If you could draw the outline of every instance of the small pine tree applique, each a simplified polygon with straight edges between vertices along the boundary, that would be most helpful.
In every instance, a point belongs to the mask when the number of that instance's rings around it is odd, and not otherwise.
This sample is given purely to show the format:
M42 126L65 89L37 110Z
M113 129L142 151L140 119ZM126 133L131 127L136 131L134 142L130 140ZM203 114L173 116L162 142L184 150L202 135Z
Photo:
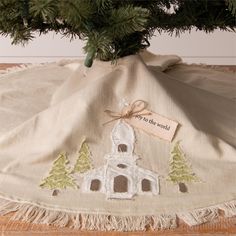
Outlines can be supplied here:
M91 158L91 154L89 148L89 147L85 140L83 140L83 141L80 148L78 157L73 170L73 173L78 173L82 174L86 172L91 169L92 169L92 162L90 156Z
M59 189L65 189L68 187L77 188L76 182L72 175L71 176L71 171L66 168L66 166L69 162L69 161L66 154L59 154L58 158L53 162L53 166L50 172L49 173L48 177L45 178L40 185L40 187L45 188L47 188L54 191L53 192L52 195L55 196L59 193Z
M198 182L199 178L193 173L191 166L188 162L180 146L180 141L177 141L171 153L170 171L168 175L168 180L174 183L174 184L178 184L180 192L184 193L188 192L188 189L186 183L194 182Z

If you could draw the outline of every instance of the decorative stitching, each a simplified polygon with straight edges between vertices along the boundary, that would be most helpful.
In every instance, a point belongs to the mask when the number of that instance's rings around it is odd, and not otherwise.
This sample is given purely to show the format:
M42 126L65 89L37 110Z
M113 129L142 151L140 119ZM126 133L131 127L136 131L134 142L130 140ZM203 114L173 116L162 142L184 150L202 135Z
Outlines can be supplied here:
M86 193L99 192L106 194L106 199L131 199L137 194L142 194L155 195L159 194L159 176L155 173L149 170L137 166L136 162L138 158L133 152L134 149L135 137L133 128L124 121L121 120L116 123L111 133L112 145L112 152L104 157L107 161L105 165L103 166L87 172L83 177L82 191ZM96 181L98 187L94 189L94 181ZM147 186L143 186L144 183Z
M80 173L80 174L84 173L93 168L91 159L91 155L88 144L87 145L85 138L82 142L79 152L79 155L75 164L73 171L73 173Z
M188 192L188 189L186 183L195 182L199 182L200 180L193 171L190 164L189 164L181 147L180 146L180 141L177 141L172 150L171 152L170 171L167 180L179 185L179 191L184 193Z
M66 167L69 163L66 153L60 153L58 157L53 163L53 165L51 170L49 173L48 177L44 178L41 184L40 185L41 188L47 188L51 190L54 190L52 194L54 196L55 196L59 193L58 189L65 189L68 187L77 188L76 181L71 174L71 171Z

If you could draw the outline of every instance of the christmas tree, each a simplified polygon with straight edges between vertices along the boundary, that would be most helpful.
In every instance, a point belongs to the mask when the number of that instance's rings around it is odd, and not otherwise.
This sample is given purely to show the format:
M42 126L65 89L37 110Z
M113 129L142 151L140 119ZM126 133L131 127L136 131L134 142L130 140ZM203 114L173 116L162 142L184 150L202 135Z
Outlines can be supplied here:
M87 41L84 49L87 54L85 65L89 67L92 65L94 58L106 61L138 53L142 49L146 48L150 45L149 40L156 32L160 33L163 31L178 35L183 32L192 30L194 27L198 30L202 30L208 33L213 31L217 28L221 30L234 30L236 25L235 17L236 13L236 0L127 0L123 1L119 0L15 0L0 0L0 34L13 38L13 43L23 43L29 41L34 37L34 33L47 34L50 30L72 39L77 38ZM173 9L172 13L169 9Z
M81 145L81 147L79 151L79 155L75 164L73 172L76 173L76 172L81 174L91 169L92 169L92 165L90 157L91 154L90 153L88 144L84 140Z
M171 153L172 158L171 160L170 167L170 171L168 176L168 180L174 183L179 185L179 191L181 192L185 192L189 191L187 189L186 183L190 182L194 182L199 181L198 177L194 174L192 170L190 165L188 163L182 150L180 146L180 142L178 141L175 145Z
M51 190L55 190L53 191L53 195L57 195L56 194L58 191L58 189L64 189L68 187L76 188L77 186L75 182L75 179L71 176L71 172L66 168L66 166L69 162L67 157L66 154L60 154L56 160L54 161L53 166L50 172L49 171L49 176L44 179L40 185L43 188L47 188Z

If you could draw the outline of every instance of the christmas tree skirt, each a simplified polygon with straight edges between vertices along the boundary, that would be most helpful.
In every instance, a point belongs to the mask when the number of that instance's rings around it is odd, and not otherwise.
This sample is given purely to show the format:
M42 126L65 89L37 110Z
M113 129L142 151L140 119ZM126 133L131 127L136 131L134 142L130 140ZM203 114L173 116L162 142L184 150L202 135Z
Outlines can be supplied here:
M89 230L116 231L157 230L177 227L178 217L191 226L215 220L222 212L227 218L236 215L236 137L235 74L222 72L192 65L184 65L178 56L158 56L145 52L139 55L130 56L120 59L115 63L96 61L90 70L84 67L78 61L54 63L3 72L0 79L0 216L13 212L12 220L21 220L38 224L45 224Z

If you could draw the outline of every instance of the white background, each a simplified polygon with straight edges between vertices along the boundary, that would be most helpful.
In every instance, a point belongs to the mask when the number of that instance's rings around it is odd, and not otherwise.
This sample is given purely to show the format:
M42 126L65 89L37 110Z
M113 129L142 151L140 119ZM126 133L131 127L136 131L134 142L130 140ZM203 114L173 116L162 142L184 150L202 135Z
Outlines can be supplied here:
M223 64L221 65L236 65L236 33L229 32L215 31L214 33L208 34L198 31L192 31L191 34L187 33L183 34L179 37L172 37L167 34L157 34L151 41L151 46L149 50L157 54L176 54L182 57L185 62L192 63ZM70 41L69 39L51 33L40 37L37 37L25 47L19 46L11 46L11 38L0 37L0 63L21 63L19 62L30 63L52 61L59 60L63 58L71 58L82 57L84 56L82 48L84 43L79 40Z

